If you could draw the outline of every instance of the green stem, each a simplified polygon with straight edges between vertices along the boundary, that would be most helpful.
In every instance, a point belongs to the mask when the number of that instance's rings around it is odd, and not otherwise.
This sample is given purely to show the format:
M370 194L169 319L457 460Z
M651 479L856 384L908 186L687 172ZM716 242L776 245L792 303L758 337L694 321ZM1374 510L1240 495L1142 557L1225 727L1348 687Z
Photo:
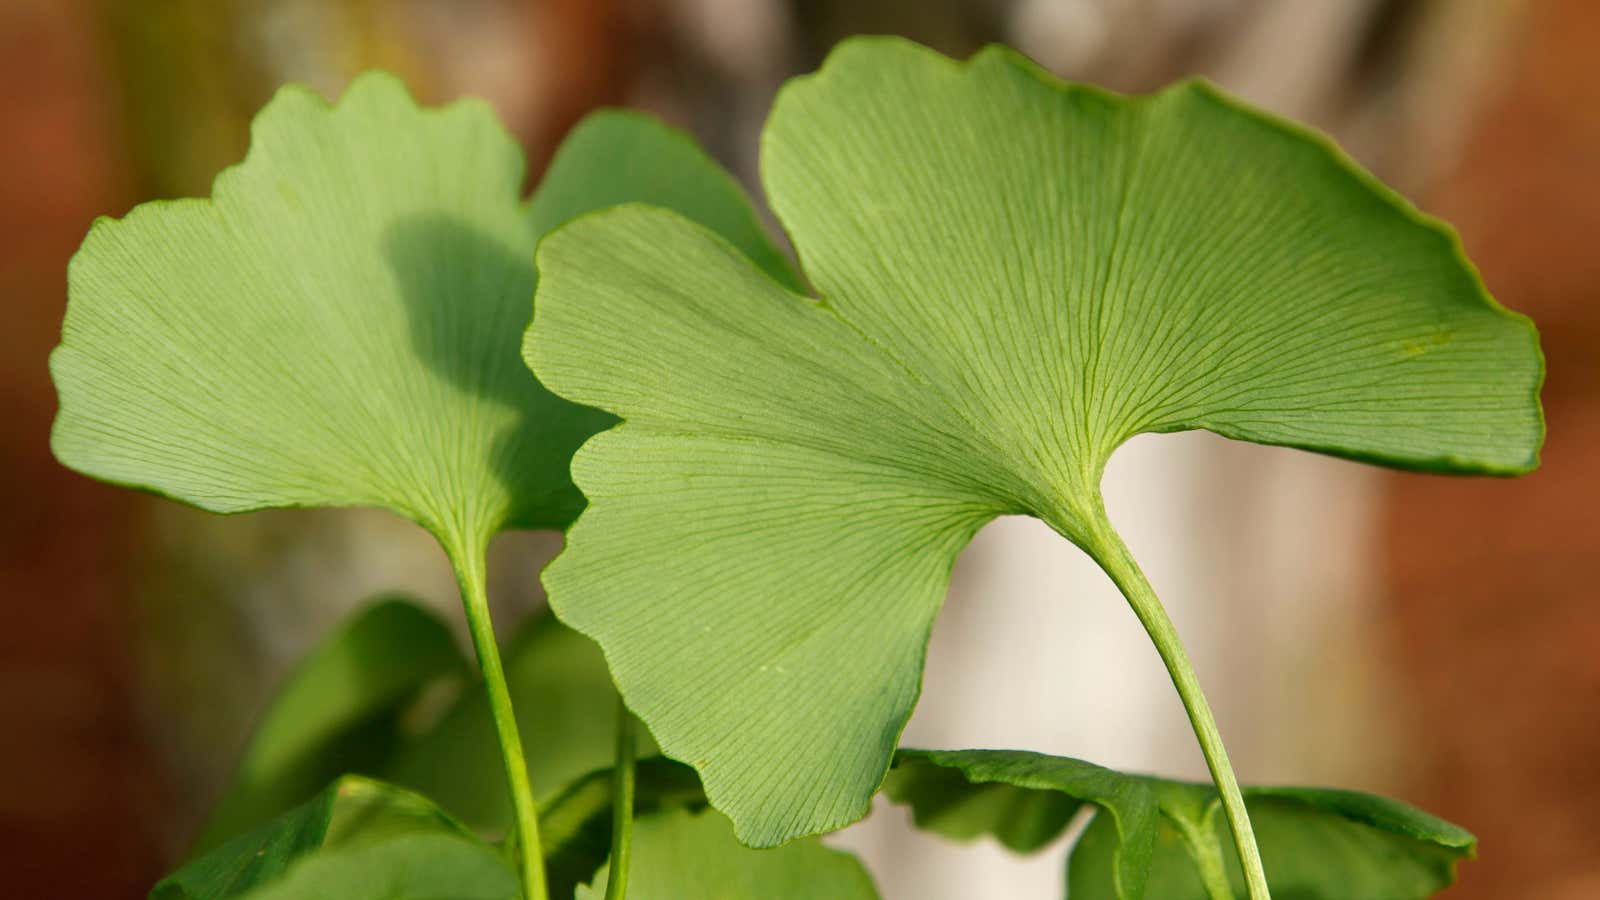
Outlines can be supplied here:
M611 853L606 895L606 900L623 900L626 894L634 810L636 740L632 715L619 697L617 708L617 733L616 760L613 775L613 816Z
M485 554L480 550L473 553L452 553L469 628L488 698L512 799L523 894L526 900L548 900L537 816L520 737L490 616L483 563Z
M1151 638L1181 698L1222 801L1242 866L1250 900L1271 900L1251 823L1234 773L1227 756L1219 730L1193 668L1173 624L1136 561L1107 519L1102 505L1097 504L1084 547L1115 582Z

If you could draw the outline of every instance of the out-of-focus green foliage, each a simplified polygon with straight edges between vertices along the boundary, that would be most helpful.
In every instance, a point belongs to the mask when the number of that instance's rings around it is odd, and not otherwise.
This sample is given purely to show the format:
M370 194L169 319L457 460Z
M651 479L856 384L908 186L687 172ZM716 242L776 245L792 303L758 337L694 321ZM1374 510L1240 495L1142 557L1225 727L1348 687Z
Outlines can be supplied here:
M308 802L227 841L168 876L151 892L151 900L278 900L337 897L341 900L517 900L520 896L515 875L504 856L418 794L353 775L339 779Z

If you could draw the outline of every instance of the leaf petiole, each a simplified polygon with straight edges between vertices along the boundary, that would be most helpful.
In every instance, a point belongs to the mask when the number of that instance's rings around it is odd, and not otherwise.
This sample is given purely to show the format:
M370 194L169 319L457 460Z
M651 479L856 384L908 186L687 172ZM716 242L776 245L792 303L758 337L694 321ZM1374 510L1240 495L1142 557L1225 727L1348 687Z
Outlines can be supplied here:
M1271 900L1255 837L1243 798L1213 715L1191 663L1172 622L1134 558L1109 521L1102 504L1097 497L1082 546L1108 574L1129 603L1156 648L1183 703L1221 798L1241 863L1250 900Z
M633 716L619 696L617 707L617 733L616 760L613 775L613 802L612 843L605 900L622 900L626 895L634 811L636 739Z
M1202 811L1197 819L1185 816L1171 816L1167 819L1177 831L1186 845L1209 900L1234 900L1235 896L1226 874L1221 848L1214 829L1214 822L1209 813Z
M548 900L537 815L518 729L489 612L484 568L485 552L480 541L474 551L462 552L454 545L448 544L480 670L482 674L510 790L518 849L518 860L523 893L526 900Z

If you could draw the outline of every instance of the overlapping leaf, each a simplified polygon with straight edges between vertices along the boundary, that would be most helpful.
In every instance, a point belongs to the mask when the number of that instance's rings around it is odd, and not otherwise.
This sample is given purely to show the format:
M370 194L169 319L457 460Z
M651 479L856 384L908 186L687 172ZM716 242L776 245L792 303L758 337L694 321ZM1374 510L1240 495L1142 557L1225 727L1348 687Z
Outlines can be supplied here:
M284 506L378 506L394 510L432 529L454 552L474 553L500 526L562 527L583 505L568 476L569 453L612 417L554 397L529 376L516 352L536 283L532 250L544 230L570 217L622 200L661 203L725 235L784 278L786 270L730 179L682 136L640 115L604 112L581 125L560 152L538 196L522 204L523 155L484 103L464 100L441 110L420 110L392 76L372 72L357 79L335 107L303 88L284 88L257 116L246 161L218 176L211 199L145 203L122 220L98 221L69 267L69 308L52 368L61 403L52 445L63 463L98 478L147 488L219 513Z
M451 704L420 721L415 714L420 692L444 679L456 680L467 668L446 625L425 609L394 597L364 608L327 637L291 672L247 743L239 768L194 845L203 854L221 842L308 801L338 776L355 772L423 793L479 834L500 834L511 826L510 803L499 767L499 753L486 698L480 690L461 690ZM536 800L555 802L580 780L593 786L596 770L610 766L614 752L616 693L598 647L547 614L534 617L508 644L505 655L507 681L530 764L529 778ZM656 752L647 732L639 737L642 754ZM578 874L585 878L594 870L591 863Z
M540 818L546 868L552 896L569 897L580 884L588 884L611 855L614 769L607 767L575 781L541 807ZM637 761L634 809L636 818L643 819L674 810L699 811L707 806L702 786L691 768L659 756L651 756ZM750 853L735 843L729 841L729 850Z
M380 73L358 78L334 108L304 88L284 88L255 119L248 158L218 177L211 199L143 204L122 221L98 221L69 267L69 310L51 367L62 403L52 441L61 461L96 477L152 489L220 513L279 506L379 506L397 510L450 541L480 541L503 524L562 526L582 504L562 472L568 453L607 418L549 395L516 366L514 331L524 322L535 279L529 255L536 238L519 203L524 168L520 150L484 104L468 100L437 111L418 110L397 80Z
M380 598L322 641L290 674L257 724L235 775L194 845L201 854L226 839L306 801L341 774L380 772L405 737L401 719L420 691L440 678L465 675L467 667L446 624L424 609L400 598ZM496 752L491 735L486 752Z
M956 556L976 529L1000 513L1032 513L1080 544L1103 517L1097 482L1109 454L1132 434L1204 428L1227 436L1436 471L1515 473L1534 466L1543 430L1535 395L1543 371L1533 328L1486 295L1447 228L1421 215L1318 138L1243 107L1201 82L1134 99L1058 82L1007 50L990 50L961 65L900 41L853 40L781 93L763 134L763 181L821 299L804 299L755 268L736 247L671 213L629 206L580 219L550 235L537 256L543 279L525 352L537 376L556 393L625 419L578 452L573 475L591 504L545 577L556 611L602 645L625 696L671 756L693 764L743 840L761 846L844 825L864 814L918 693L924 646Z
M1072 852L1068 867L1069 895L1076 900L1204 900L1208 895L1199 873L1203 864L1222 876L1236 896L1244 888L1233 846L1227 841L1220 803L1214 787L1122 773L1077 760L1023 751L971 751L901 751L884 787L891 799L910 806L918 826L958 840L989 833L1013 849L1029 852L1060 836L1078 803L1094 804L1100 810ZM1243 788L1273 895L1311 900L1342 900L1353 896L1378 900L1421 900L1452 884L1457 860L1473 856L1476 840L1465 830L1395 800L1350 791L1257 786Z

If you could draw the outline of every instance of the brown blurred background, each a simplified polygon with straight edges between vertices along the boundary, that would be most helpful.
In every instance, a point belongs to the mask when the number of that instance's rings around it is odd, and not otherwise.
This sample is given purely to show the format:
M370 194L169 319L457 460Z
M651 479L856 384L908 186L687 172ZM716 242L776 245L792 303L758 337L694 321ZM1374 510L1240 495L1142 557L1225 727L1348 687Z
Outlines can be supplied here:
M1061 74L1141 91L1188 72L1206 73L1256 101L1329 130L1383 178L1456 225L1494 294L1539 322L1550 367L1544 398L1550 433L1542 471L1514 482L1379 476L1372 616L1361 645L1390 660L1380 690L1400 699L1409 719L1388 789L1476 831L1482 847L1453 898L1600 898L1600 615L1592 573L1600 556L1600 280L1600 5L1588 0L404 0L0 0L0 397L0 809L0 895L23 897L140 897L171 861L216 790L276 677L325 628L369 592L399 583L449 608L449 579L415 530L366 513L272 513L220 521L80 478L54 463L46 439L55 404L45 364L63 316L65 263L95 215L120 215L141 199L204 194L215 172L243 155L249 117L281 82L303 81L333 95L353 72L376 65L396 70L429 102L469 93L488 97L527 147L535 174L567 127L597 104L639 105L693 131L743 177L753 172L755 137L772 92L785 76L811 68L840 36L897 31L959 56L995 39L1015 44ZM500 594L526 606L538 592L526 554L500 554ZM552 540L535 538L518 549L548 554ZM1317 677L1340 678L1337 662Z

